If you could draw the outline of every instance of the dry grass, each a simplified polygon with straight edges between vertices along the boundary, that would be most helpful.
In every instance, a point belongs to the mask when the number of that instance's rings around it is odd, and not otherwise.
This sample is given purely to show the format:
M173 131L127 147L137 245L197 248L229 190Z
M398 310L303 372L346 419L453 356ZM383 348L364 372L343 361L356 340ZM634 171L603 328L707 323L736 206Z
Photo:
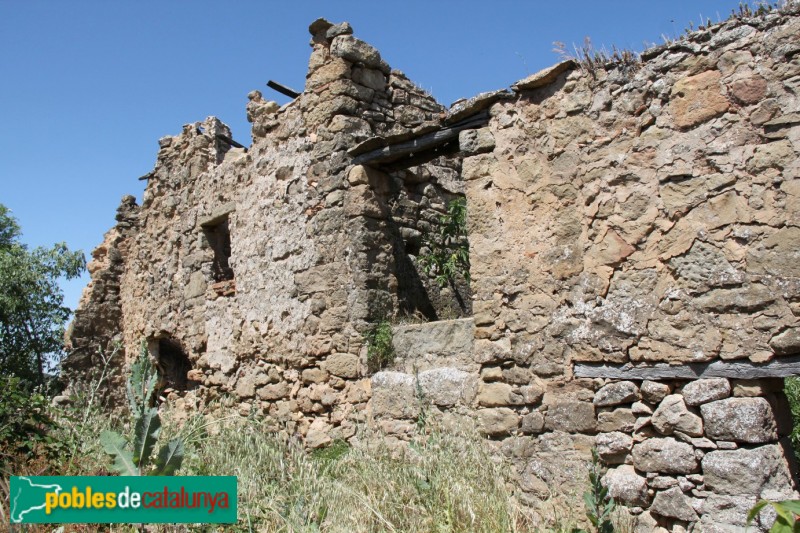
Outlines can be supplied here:
M581 497L558 496L540 506L538 514L515 499L507 465L493 459L486 442L473 432L432 429L409 444L389 440L363 429L356 440L361 444L351 446L341 441L309 454L296 440L278 431L266 421L243 418L237 415L177 417L164 413L164 436L181 434L187 442L187 454L180 475L238 475L239 522L233 525L154 525L141 528L134 525L101 526L65 525L63 533L97 531L124 533L142 531L157 533L198 531L269 532L488 532L573 531L585 522ZM121 421L97 410L88 413L72 408L62 413L58 431L72 452L57 463L18 462L14 474L67 475L106 475L109 461L96 438L104 428L123 429ZM52 526L27 526L17 531L34 532L55 531ZM619 517L617 531L632 531L623 516Z
M531 531L526 510L514 504L507 489L501 467L492 462L479 439L453 433L435 432L408 445L390 446L382 439L361 434L363 445L351 447L344 443L337 443L322 451L307 454L294 440L269 432L262 423L255 421L239 422L204 440L198 454L186 467L194 474L239 476L240 524L243 530L296 532L327 531L367 532L378 531L473 531L478 532Z

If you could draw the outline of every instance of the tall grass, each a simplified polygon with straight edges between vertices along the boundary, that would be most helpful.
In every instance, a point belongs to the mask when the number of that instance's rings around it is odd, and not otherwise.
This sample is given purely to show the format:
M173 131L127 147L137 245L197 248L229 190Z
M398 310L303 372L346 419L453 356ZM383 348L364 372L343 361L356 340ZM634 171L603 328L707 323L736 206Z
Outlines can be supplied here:
M512 470L474 430L441 430L433 420L426 427L426 433L407 443L389 439L376 432L361 428L353 445L339 441L326 448L310 452L296 439L276 430L274 421L244 418L221 405L203 414L163 413L165 438L181 435L187 445L187 455L178 475L234 475L238 477L238 523L231 525L147 525L144 530L152 533L229 531L236 532L442 532L522 532L541 531L570 532L586 522L581 498L558 495L535 511L516 500ZM88 415L84 407L61 410L54 435L63 440L69 452L56 462L19 462L7 473L51 475L108 475L108 458L99 444L99 433L106 428L125 431L122 420L93 407ZM143 530L135 525L65 525L63 533L98 531L134 533ZM53 531L53 526L26 526L25 533ZM630 525L616 530L631 531ZM7 509L7 492L2 505Z
M506 477L501 466L492 461L479 438L471 435L436 431L407 445L392 446L376 435L361 434L361 445L351 447L340 442L321 452L306 453L295 440L268 431L262 422L249 420L236 422L204 440L196 455L187 462L187 473L209 475L239 475L240 530L290 532L335 531L362 532L385 531L421 532L472 531L479 532L530 531L531 518L525 509L515 504L506 486Z

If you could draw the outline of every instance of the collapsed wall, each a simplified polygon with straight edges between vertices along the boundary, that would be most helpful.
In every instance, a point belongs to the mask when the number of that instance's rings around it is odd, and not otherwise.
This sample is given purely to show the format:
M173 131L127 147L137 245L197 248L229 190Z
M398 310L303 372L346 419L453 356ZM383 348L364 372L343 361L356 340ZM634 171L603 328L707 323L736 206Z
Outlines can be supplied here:
M461 312L451 291L432 291L433 281L417 272L415 264L424 233L433 231L449 200L463 196L458 159L445 154L388 173L351 164L346 150L373 136L399 138L435 128L444 109L400 71L390 69L373 47L353 37L351 26L319 20L310 26L312 51L305 92L283 107L265 100L257 90L249 95L248 118L252 123L253 144L249 149L236 147L228 127L215 118L185 126L180 135L161 138L155 169L149 173L141 207L130 207L137 215L109 233L111 242L96 249L90 268L92 278L68 340L73 349L64 366L73 376L90 365L94 351L106 349L111 339L121 336L127 360L136 356L143 339L156 360L164 392L175 391L178 403L197 405L225 394L238 401L240 411L271 417L315 446L352 435L368 395L367 362L362 333L374 323L402 314L428 317ZM105 312L110 293L104 279L114 279L113 313ZM104 333L104 338L91 334L86 324ZM124 254L107 254L106 250L125 249Z
M593 446L610 468L605 480L614 498L631 508L641 531L654 529L720 531L743 526L747 510L759 498L796 498L787 433L792 425L780 378L798 372L800 298L798 184L800 57L800 17L793 7L754 18L730 20L644 54L643 62L590 67L569 60L514 84L511 90L485 94L445 109L384 62L374 48L353 37L349 25L316 21L311 27L313 49L304 93L282 108L253 92L247 110L254 130L250 149L232 148L229 129L215 119L187 126L181 135L164 138L138 214L108 236L123 251L109 265L104 252L96 252L91 287L77 314L71 342L85 353L95 339L122 334L128 359L146 338L174 402L198 406L222 394L234 398L240 413L266 416L313 448L353 436L357 423L371 422L396 443L409 439L429 415L457 425L474 424L513 466L519 497L533 505L559 491L581 491ZM467 196L472 284L441 290L419 267L419 256L450 200ZM393 367L371 375L364 334L377 321L411 314L434 320L471 313L474 317L395 327ZM101 276L119 284L119 298L111 303L99 286ZM89 324L100 314L108 318L91 338Z

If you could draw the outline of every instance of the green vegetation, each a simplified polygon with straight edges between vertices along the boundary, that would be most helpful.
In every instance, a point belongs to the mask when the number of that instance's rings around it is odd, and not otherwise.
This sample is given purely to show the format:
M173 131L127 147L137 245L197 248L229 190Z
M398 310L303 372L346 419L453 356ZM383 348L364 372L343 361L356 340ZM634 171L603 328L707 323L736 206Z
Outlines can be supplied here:
M180 467L184 457L184 443L182 438L173 438L162 446L153 461L151 457L161 431L161 422L157 407L153 407L153 393L156 386L157 376L149 359L146 345L143 341L138 359L133 363L127 385L129 404L132 417L133 437L130 442L116 431L106 430L100 436L101 443L106 452L115 459L111 468L122 475L133 476L146 474L151 475L174 475L176 471ZM148 468L152 462L152 468Z
M299 441L270 421L229 414L234 404L214 404L204 414L185 419L185 414L162 406L162 435L181 436L185 446L185 456L179 472L185 475L238 475L239 523L221 529L200 525L148 525L152 533L227 531L319 532L323 531L484 532L573 532L578 525L586 522L578 496L555 494L536 511L520 503L512 493L512 470L507 464L493 460L490 446L474 430L464 427L444 430L435 420L428 420L420 434L407 444L361 429L352 445L336 440L328 447L308 452ZM128 422L105 413L82 398L76 398L72 406L42 409L55 423L47 426L45 433L64 447L64 453L44 455L41 448L15 456L4 466L0 483L0 520L6 521L8 509L8 475L108 475L108 463L96 435L110 429L121 432ZM620 513L611 518L617 532L633 531ZM92 532L93 526L67 526L66 532ZM35 533L52 531L52 526L29 526L24 530ZM138 525L118 525L112 531L134 533Z
M466 216L466 200L459 197L448 204L446 214L440 216L439 221L438 231L428 233L425 237L425 245L430 251L420 257L420 263L425 273L429 275L434 275L437 283L441 286L454 285L456 279L461 275L468 283L470 279L469 244L467 239Z
M800 515L800 501L796 500L789 500L777 502L773 502L761 500L748 512L747 523L748 527L760 512L767 506L771 506L776 512L776 519L770 530L770 533L796 533L800 532L800 524L797 520L798 515Z
M773 502L761 500L748 512L748 526L766 506L771 506L777 514L776 520L770 530L771 533L785 533L800 532L800 523L796 519L800 512L800 501L792 500ZM784 392L789 403L793 422L793 427L790 438L796 457L800 461L800 377L790 377L785 379Z
M592 461L589 472L589 490L584 493L584 500L586 507L586 515L597 533L612 533L614 529L612 518L615 508L615 502L608 494L608 489L602 485L601 480L604 473L596 449L592 448Z
M19 240L21 233L19 226L6 207L0 204L0 325L0 375L15 375L25 382L41 386L45 385L48 375L55 369L63 348L64 325L70 314L70 310L63 306L63 295L57 283L60 277L71 279L79 276L85 268L85 261L82 251L72 252L62 242L49 249L39 247L31 250Z
M394 359L394 350L392 340L392 327L390 321L382 320L371 327L365 334L368 348L367 357L367 365L370 372L376 372L392 363Z
M796 457L800 460L800 435L800 378L796 377L790 377L785 380L784 391L790 406L791 413L793 421L793 427L790 438Z
M240 531L351 531L456 532L531 531L530 519L525 510L514 503L505 486L506 472L491 461L480 437L468 433L434 432L416 439L408 446L390 446L379 439L361 439L365 444L352 447L339 443L330 451L305 452L297 441L276 434L257 421L248 420L230 424L206 439L199 454L186 463L187 473L216 475L236 473L239 477Z
M0 376L0 464L5 464L13 460L16 456L36 453L41 450L49 456L58 452L58 443L51 438L50 434L55 424L48 411L49 399L38 391L32 390L16 376Z

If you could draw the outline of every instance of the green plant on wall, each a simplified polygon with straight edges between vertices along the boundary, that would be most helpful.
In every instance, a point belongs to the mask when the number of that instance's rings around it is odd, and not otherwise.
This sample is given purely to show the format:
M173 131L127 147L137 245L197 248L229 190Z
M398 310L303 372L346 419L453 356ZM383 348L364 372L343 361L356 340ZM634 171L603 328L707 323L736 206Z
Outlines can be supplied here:
M132 366L127 385L127 393L132 417L133 437L131 442L115 431L102 431L100 438L101 444L106 452L115 459L111 468L123 475L133 476L144 475L174 475L181 465L184 455L184 444L182 438L175 438L161 446L155 458L151 457L161 431L161 421L156 407L152 407L152 399L157 380L157 376L149 359L146 346L143 341L139 356Z
M367 365L370 372L375 372L391 364L394 358L394 350L392 342L392 328L390 323L386 320L382 320L371 327L365 334L368 349L367 356Z
M749 512L747 518L747 523L748 527L763 509L767 506L771 506L776 511L776 518L774 523L770 529L770 533L796 533L800 532L800 522L797 521L797 517L800 516L800 501L796 500L789 500L777 502L773 502L765 500L760 500Z
M589 490L584 493L584 502L586 506L586 515L592 525L597 533L613 533L614 529L612 521L612 514L616 505L614 500L609 496L607 487L603 486L601 480L604 472L596 449L592 448L592 461L589 471ZM576 532L581 532L585 530L576 530Z
M425 245L430 251L420 257L421 266L426 274L435 276L436 281L440 286L453 285L460 275L469 283L470 279L469 244L467 239L466 220L466 201L462 198L451 201L448 205L446 214L439 216L439 222L438 231L432 231L426 235Z
M792 431L790 437L795 453L796 458L800 461L800 378L796 377L790 377L785 380L784 391L790 406L790 410L792 415L793 423Z

